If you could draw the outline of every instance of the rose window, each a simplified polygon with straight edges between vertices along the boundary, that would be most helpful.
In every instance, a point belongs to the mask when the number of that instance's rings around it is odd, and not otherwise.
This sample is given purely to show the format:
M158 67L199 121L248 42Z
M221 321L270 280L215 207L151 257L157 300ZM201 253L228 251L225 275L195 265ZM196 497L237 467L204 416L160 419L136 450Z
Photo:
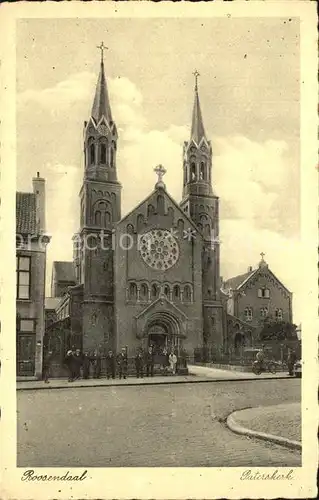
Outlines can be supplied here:
M158 270L166 270L173 266L177 262L179 255L179 247L176 238L167 230L153 230L146 233L141 237L140 244L140 253L143 260L152 268Z

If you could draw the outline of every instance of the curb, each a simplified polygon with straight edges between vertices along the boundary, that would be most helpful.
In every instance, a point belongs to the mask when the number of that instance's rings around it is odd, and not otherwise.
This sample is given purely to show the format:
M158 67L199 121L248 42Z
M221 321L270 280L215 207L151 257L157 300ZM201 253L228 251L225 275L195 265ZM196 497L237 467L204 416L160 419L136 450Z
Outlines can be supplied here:
M83 384L75 385L73 382L68 385L61 385L51 386L48 384L39 385L35 387L31 385L33 383L29 381L23 382L26 384L30 383L31 387L16 387L16 391L44 390L64 389L77 388L107 387L117 387L146 386L176 384L212 383L233 382L238 382L268 380L280 380L293 379L289 376L285 377L270 377L260 378L262 377L254 378L231 378L217 379L205 377L204 379L194 376L194 380L179 380L157 381L137 383L136 382L118 383L119 382L112 383L90 384Z
M230 430L237 434L245 435L246 436L255 438L270 442L273 442L282 446L292 449L302 450L302 445L300 442L291 440L283 437L251 430L251 429L246 428L237 423L234 417L237 413L242 410L237 410L229 415L226 420L226 424Z

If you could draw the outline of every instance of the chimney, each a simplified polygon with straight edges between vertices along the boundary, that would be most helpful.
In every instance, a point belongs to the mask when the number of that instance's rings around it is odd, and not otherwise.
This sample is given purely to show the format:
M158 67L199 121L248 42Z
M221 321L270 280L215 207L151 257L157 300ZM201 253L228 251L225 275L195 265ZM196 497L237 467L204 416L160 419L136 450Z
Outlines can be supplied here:
M36 214L37 228L40 234L44 234L46 230L45 209L45 179L40 177L40 173L37 171L37 176L32 179L33 185L33 192L36 197Z
M253 270L252 266L249 266L248 268L248 272L252 272Z

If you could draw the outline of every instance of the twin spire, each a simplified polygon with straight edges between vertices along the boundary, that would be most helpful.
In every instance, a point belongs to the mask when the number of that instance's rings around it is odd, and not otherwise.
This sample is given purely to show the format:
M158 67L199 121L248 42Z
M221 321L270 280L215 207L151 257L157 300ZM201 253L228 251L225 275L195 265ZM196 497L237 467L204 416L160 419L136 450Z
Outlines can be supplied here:
M102 42L100 46L96 46L101 50L101 65L93 104L91 114L97 124L104 115L108 123L112 122L112 116L110 103L108 93L107 84L105 76L103 55L104 57L104 50L107 49ZM195 79L195 95L192 118L191 138L198 146L202 139L202 138L206 138L198 92L198 80L199 74L196 69L194 73Z
M200 75L196 69L193 74L195 77L195 96L193 110L192 119L191 138L198 146L202 138L206 138L206 137L201 110L198 92L198 78Z
M103 55L104 57L104 50L107 49L102 42L100 46L96 46L101 50L101 62L100 71L97 84L96 89L94 100L92 108L91 115L94 119L97 124L104 115L108 123L112 122L112 117L110 103L108 93L107 84L105 76Z

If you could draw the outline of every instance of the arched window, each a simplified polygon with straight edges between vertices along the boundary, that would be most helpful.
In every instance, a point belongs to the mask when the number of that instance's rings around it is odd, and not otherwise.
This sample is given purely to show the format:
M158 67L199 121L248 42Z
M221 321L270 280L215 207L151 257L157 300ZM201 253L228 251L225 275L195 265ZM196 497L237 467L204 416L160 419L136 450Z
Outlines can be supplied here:
M137 296L137 287L135 283L130 283L129 286L129 299L132 300L136 300Z
M162 195L158 195L157 200L157 212L160 214L164 214L164 197Z
M153 284L151 288L151 295L152 299L156 299L158 295L158 286L155 284Z
M191 300L191 287L189 285L185 285L184 290L184 292L183 297L185 302L190 302Z
M202 180L206 180L206 170L205 166L206 167L204 162L201 162L200 167L200 179Z
M96 164L95 163L95 145L96 144L92 143L89 148L90 152L89 155L90 165Z
M113 150L116 151L116 143L113 139L112 144Z
M105 164L106 164L106 145L103 143L101 143L100 146L100 163Z
M110 212L106 211L104 214L104 227L108 227L107 226L111 221L111 216Z
M140 296L141 300L147 300L148 298L148 289L147 285L143 283L141 286L140 291Z
M110 162L112 169L114 166L114 151L112 146L110 149Z
M251 307L246 307L244 311L245 320L248 321L252 321L253 317L253 311Z
M170 289L168 285L165 285L164 288L164 294L168 299L170 294Z
M95 225L99 225L100 227L101 223L101 210L100 212L99 210L95 212Z
M191 165L191 181L195 181L196 179L196 166L194 162L192 162Z
M180 298L180 287L177 285L175 285L173 289L173 295L174 299L175 299L179 300Z
M260 314L261 318L265 318L268 314L268 308L266 307L264 307L260 309Z

